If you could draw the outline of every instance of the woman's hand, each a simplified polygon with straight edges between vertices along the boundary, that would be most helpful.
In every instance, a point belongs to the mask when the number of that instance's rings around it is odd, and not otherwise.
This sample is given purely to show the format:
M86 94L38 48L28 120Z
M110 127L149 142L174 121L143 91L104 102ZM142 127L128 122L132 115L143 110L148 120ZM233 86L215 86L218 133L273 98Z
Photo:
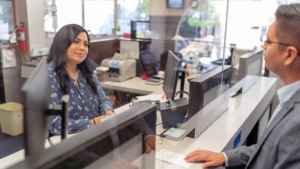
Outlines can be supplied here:
M93 126L101 122L101 120L109 116L110 115L104 115L100 116L91 120L90 119L92 126Z
M109 110L108 110L106 111L105 111L104 115L98 117L91 120L90 119L92 126L93 126L101 122L101 120L112 115L116 115L115 114L113 111Z
M109 110L107 110L107 112L106 110L104 114L110 116L111 115L115 115L115 113L113 111Z

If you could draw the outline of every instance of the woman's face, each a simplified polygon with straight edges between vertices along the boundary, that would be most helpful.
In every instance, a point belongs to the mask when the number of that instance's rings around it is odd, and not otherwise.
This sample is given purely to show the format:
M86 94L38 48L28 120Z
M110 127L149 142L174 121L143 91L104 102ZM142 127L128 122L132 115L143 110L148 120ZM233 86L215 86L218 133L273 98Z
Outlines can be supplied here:
M85 32L81 32L70 46L68 49L68 56L66 62L73 64L79 64L85 60L87 56L88 52L88 48L89 44L87 34Z

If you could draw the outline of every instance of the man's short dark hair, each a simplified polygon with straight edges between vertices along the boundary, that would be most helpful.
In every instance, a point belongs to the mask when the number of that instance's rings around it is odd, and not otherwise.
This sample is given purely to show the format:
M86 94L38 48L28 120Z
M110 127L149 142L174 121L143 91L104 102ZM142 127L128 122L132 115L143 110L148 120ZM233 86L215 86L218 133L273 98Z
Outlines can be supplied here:
M298 49L298 52L300 52L300 4L292 4L288 5L283 5L278 8L275 13L277 25L276 23L276 38L282 43L287 43L294 46ZM284 48L286 48L282 45L281 44L279 50Z

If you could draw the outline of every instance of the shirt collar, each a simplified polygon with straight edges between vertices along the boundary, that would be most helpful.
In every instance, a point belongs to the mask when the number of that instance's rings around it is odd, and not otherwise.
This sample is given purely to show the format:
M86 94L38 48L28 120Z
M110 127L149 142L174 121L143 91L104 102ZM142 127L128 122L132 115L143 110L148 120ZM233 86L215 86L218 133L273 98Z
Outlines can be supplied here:
M78 82L80 80L84 80L84 77L81 71L78 69L79 73L78 78Z
M80 70L78 70L79 75L78 76L77 81L83 81L84 80L84 76ZM75 82L74 79L70 78L71 80Z
M288 101L293 95L296 91L300 89L300 80L298 81L297 81L281 88L277 91L278 97L279 98L279 102L282 103Z

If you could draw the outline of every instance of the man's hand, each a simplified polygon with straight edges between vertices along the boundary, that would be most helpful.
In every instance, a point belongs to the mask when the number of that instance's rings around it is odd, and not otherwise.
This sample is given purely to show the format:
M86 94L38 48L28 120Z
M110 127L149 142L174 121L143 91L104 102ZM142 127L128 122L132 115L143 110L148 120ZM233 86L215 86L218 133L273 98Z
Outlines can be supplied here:
M221 153L217 153L209 151L203 150L197 150L193 152L187 155L187 156L183 159L187 161L185 162L203 161L205 162L202 166L203 169L207 169L209 167L217 167L222 166L225 162L225 156Z
M155 149L155 147L156 137L154 136L150 136L146 138L145 142L146 154L149 154L151 150L151 149Z
M115 113L113 111L109 110L107 110L107 112L106 110L104 114L107 115L115 115Z

